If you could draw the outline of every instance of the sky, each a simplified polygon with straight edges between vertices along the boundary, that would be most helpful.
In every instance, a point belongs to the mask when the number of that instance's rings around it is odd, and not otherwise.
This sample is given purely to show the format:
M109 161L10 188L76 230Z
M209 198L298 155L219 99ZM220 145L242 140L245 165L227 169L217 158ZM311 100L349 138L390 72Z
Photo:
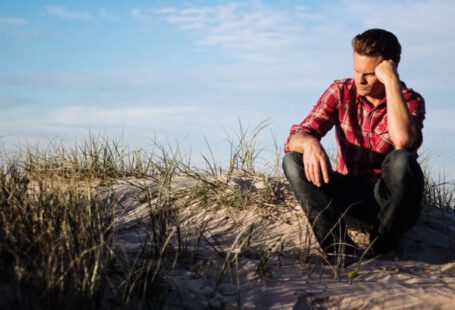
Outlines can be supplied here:
M190 149L194 157L209 151L207 142L216 158L224 159L231 139L239 132L239 121L250 130L264 120L269 124L258 139L258 148L264 149L261 156L268 161L274 153L275 140L282 147L291 125L301 121L333 80L352 77L352 50L350 44L351 38L369 28L384 28L396 34L402 46L402 59L398 68L401 80L425 97L427 113L424 130L424 142L419 152L423 157L430 157L433 175L444 175L450 180L455 180L455 145L450 137L455 136L455 90L451 82L455 74L455 2L442 0L382 1L355 0L349 1L295 1L291 0L257 1L95 1L5 0L0 3L0 141L7 148L30 144L44 145L55 140L70 142L98 133L113 137L121 137L129 146L146 147L154 138ZM330 135L322 140L328 149L334 149L334 138Z

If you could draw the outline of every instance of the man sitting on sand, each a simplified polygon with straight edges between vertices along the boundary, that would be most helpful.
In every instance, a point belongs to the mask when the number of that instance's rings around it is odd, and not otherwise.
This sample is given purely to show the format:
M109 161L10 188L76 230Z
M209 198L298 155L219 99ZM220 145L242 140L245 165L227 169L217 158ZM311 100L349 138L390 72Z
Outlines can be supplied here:
M323 250L330 255L341 253L341 244L345 247L345 251L352 253L356 246L346 233L346 219L354 219L369 232L371 248L375 254L385 254L395 247L405 231L414 226L420 216L423 187L423 175L417 160L417 150L422 142L422 131L425 114L424 99L416 92L406 86L399 78L397 67L400 60L401 46L393 33L380 29L370 29L352 39L354 79L335 80L323 94L310 113L300 124L292 126L285 147L286 154L283 161L283 169L312 227L316 237ZM335 125L338 150L336 171L332 171L329 159L319 140Z

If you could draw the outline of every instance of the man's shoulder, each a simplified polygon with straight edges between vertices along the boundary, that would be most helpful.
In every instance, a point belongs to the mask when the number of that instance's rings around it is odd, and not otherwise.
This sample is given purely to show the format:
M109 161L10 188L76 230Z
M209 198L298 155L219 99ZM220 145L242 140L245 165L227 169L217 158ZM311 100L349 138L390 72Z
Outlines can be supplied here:
M330 88L336 88L340 90L341 91L348 91L355 90L355 84L353 79L351 78L346 78L344 79L340 79L334 80L330 86Z
M353 87L354 85L354 80L351 78L346 78L342 79L338 79L333 81L333 85L334 84L341 87Z
M356 93L354 80L351 78L346 78L344 79L340 79L334 80L330 86L329 87L332 91L336 91L339 95L339 98L344 101L345 100L351 100L353 95Z
M403 81L401 81L402 91L403 97L404 95L405 100L413 99L417 99L420 101L424 101L424 100L421 94L416 91L412 88L408 87Z

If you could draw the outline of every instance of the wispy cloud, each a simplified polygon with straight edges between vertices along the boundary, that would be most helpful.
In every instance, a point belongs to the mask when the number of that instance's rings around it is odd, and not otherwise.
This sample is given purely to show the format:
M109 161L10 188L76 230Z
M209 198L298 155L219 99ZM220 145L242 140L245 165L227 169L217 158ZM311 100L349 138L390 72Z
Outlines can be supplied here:
M227 48L225 49L244 50L249 51L263 49L275 49L293 45L297 38L298 28L294 27L288 14L261 6L233 3L223 5L179 8L175 7L168 7L153 9L135 8L131 10L131 16L142 22L147 22L160 17L170 24L177 26L180 30L191 32L195 35L197 44L201 46Z
M17 30L17 29L26 25L29 23L28 20L22 18L16 17L0 17L0 32L13 31Z
M292 8L273 8L259 2L247 3L231 3L222 5L204 6L148 8L135 8L131 10L131 17L144 23L153 22L160 18L168 24L187 34L196 46L209 48L213 51L229 51L232 55L257 60L278 63L284 68L314 69L311 74L330 71L344 62L350 70L350 41L353 36L369 28L385 28L397 34L403 46L403 59L402 66L418 87L446 88L450 85L454 71L447 67L455 50L455 41L448 39L448 34L455 31L455 3L440 0L416 1L411 5L407 2L386 1L386 4L367 0L345 0L314 7L298 5ZM420 72L436 71L443 73L434 76L434 80L428 81L426 77L419 80ZM350 16L356 16L356 23L349 22Z
M112 128L120 128L124 126L131 128L138 126L145 128L150 127L160 128L161 127L173 127L177 123L190 118L190 114L196 114L197 108L190 106L168 107L151 107L147 106L131 107L110 107L88 106L68 106L53 111L49 117L50 121L53 125L70 126L79 126L83 127L90 126L103 127L108 126Z
M33 28L29 20L24 18L18 17L0 17L0 33L4 33L17 39L26 39L43 35L43 31L38 28Z
M46 13L60 19L65 20L90 20L94 19L93 15L89 12L84 10L71 10L65 7L59 6L46 6L44 9Z
M106 8L101 8L98 10L91 11L85 10L74 10L61 6L46 6L44 9L45 12L50 15L62 20L69 20L67 21L76 20L80 20L84 21L95 20L99 19L107 21L117 21L121 19Z

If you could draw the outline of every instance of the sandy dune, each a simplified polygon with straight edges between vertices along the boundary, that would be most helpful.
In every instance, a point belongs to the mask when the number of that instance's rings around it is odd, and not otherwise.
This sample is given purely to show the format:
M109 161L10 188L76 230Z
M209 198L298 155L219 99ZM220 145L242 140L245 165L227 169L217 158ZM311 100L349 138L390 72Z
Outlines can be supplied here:
M180 225L181 247L185 249L179 255L185 262L166 269L164 279L172 289L166 300L165 309L275 309L455 309L455 212L439 210L426 210L416 227L406 234L399 252L384 259L364 259L344 269L325 264L318 254L318 247L315 243L303 213L284 182L267 183L262 178L239 176L229 181L220 197L220 201L242 192L252 204L235 208L210 205L214 200L201 195L195 196L199 183L190 177L175 177L172 186L172 192L176 194L172 201ZM157 194L159 187L154 180L120 180L104 192L113 194L118 204L117 219L117 250L132 256L146 249L150 236L150 213L158 204ZM270 202L263 198L264 187L274 185L272 193L276 197ZM365 234L352 232L359 243L365 243ZM175 230L170 242L174 249L178 247Z

